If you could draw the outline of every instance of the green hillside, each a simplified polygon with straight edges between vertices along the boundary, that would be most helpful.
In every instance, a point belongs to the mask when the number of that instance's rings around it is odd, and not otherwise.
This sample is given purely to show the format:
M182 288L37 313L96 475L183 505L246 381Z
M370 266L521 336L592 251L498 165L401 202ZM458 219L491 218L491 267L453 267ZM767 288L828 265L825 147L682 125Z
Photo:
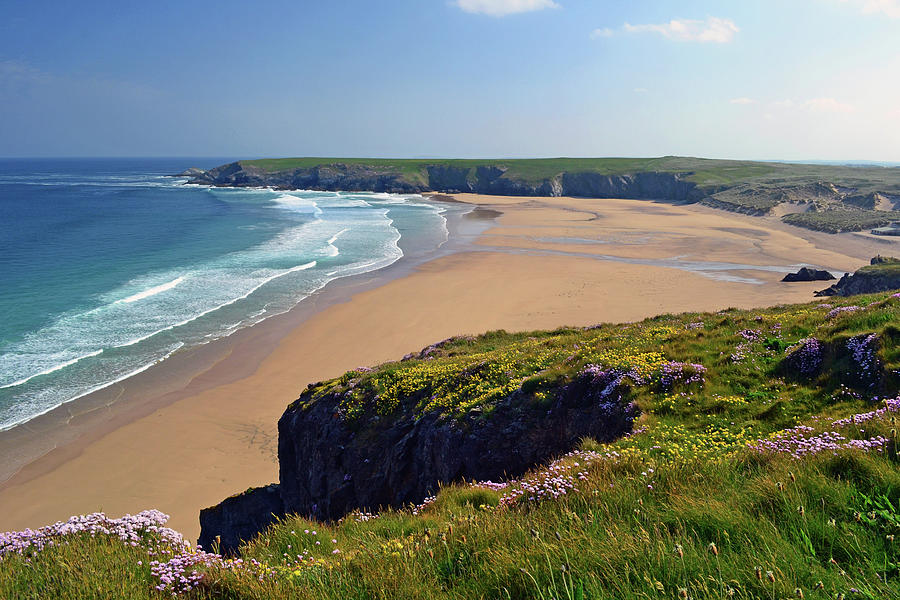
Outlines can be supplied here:
M664 315L632 324L512 334L501 332L447 340L405 360L354 371L312 387L307 403L339 391L344 400L338 418L357 423L436 411L451 421L464 413L491 420L494 406L510 395L548 409L566 386L585 376L609 384L600 401L621 402L636 416L631 434L606 445L587 438L570 453L513 481L458 483L415 506L373 514L353 513L330 525L291 516L242 548L239 560L227 560L182 548L178 535L158 527L163 517L152 512L122 523L93 517L43 531L0 535L0 598L153 598L172 597L231 599L332 598L508 598L879 599L900 597L900 474L895 440L900 401L900 293L884 293L764 309Z

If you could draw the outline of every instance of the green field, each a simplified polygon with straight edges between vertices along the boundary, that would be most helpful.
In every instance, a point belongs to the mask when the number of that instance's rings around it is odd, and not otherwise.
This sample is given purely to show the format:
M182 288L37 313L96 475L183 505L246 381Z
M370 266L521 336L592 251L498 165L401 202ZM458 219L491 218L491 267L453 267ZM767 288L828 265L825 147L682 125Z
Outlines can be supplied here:
M186 552L163 535L145 528L134 547L105 534L56 536L54 546L0 555L0 598L158 598L178 596L221 599L354 598L779 599L900 598L900 471L895 440L900 369L900 297L887 293L764 309L664 315L633 324L514 334L499 332L451 340L416 358L351 372L313 387L300 402L319 402L333 391L343 393L342 417L364 428L372 421L437 410L450 420L476 410L488 420L498 402L509 397L548 408L567 385L588 373L620 374L621 399L640 410L632 435L606 445L585 438L575 452L506 484L471 482L449 486L421 506L369 515L356 513L329 525L291 516L242 548L240 564Z

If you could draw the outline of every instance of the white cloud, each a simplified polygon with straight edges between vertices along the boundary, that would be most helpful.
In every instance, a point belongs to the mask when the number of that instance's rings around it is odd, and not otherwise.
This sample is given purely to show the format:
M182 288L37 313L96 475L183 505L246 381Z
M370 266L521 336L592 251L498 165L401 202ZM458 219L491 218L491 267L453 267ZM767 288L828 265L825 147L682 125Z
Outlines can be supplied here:
M724 43L731 42L739 29L732 20L715 17L709 17L704 20L674 19L667 23L661 24L649 24L633 25L626 23L623 27L624 31L630 33L658 33L673 41Z
M883 14L888 17L893 18L900 18L900 0L839 0L847 4L848 2L860 7L861 11L865 14Z
M634 88L633 91L635 93L647 93L649 90L646 88L640 87L636 87L638 88Z
M782 108L793 108L795 105L794 101L790 99L775 101L771 103L773 107Z
M608 28L599 28L591 31L591 38L604 38L611 37L616 33L612 29Z
M455 0L454 4L464 11L469 13L484 14L497 17L506 16L512 14L536 11L551 8L557 8L560 6L552 0Z
M780 109L804 109L811 112L828 113L853 113L856 109L854 106L831 97L820 97L798 102L788 99L771 102L769 107Z
M828 112L849 113L854 111L855 109L852 105L841 102L833 98L827 97L809 99L804 104L805 107L810 110L820 112Z
M734 98L730 100L730 104L742 105L746 105L755 104L758 102L753 99L745 97L737 97L739 98Z

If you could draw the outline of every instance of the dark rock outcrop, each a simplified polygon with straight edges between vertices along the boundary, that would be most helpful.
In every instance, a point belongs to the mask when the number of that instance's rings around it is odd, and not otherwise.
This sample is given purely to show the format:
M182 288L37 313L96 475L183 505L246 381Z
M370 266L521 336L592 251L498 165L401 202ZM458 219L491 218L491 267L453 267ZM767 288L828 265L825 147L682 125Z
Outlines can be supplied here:
M464 479L475 480L495 479L518 475L551 457L570 451L581 437L590 436L602 441L613 440L630 429L630 418L623 409L616 412L590 401L585 385L572 384L552 407L536 405L521 395L504 400L486 416L476 409L459 418L450 418L435 412L418 415L404 415L394 419L374 417L363 427L336 417L340 396L307 403L302 400L288 409L279 421L279 454L281 491L287 513L299 513L321 519L336 519L356 508L374 510L386 506L396 507L418 502L438 489L439 485Z
M341 416L341 394L335 394L314 398L311 389L289 407L278 422L280 484L248 491L201 512L201 544L207 547L219 535L223 552L232 551L241 540L246 540L267 527L277 515L298 514L322 520L335 520L356 509L373 510L417 503L438 490L441 484L469 480L495 480L522 475L525 471L573 449L581 438L588 436L601 441L611 441L630 431L636 408L628 402L629 389L615 373L609 381L595 375L582 375L570 384L557 390L556 400L550 404L538 402L530 395L518 390L486 411L476 408L461 416L449 416L440 412L402 412L390 416L371 414L348 420Z
M871 259L869 266L862 267L853 274L846 273L837 283L823 290L816 292L815 296L819 297L828 296L846 296L879 292L900 289L900 259L878 256Z
M781 280L784 282L799 282L822 281L833 280L837 278L826 270L821 270L811 269L807 267L802 267L795 273L789 273Z
M199 178L204 176L206 172L202 169L196 167L192 167L187 169L176 175L173 175L173 177L189 177L193 179Z
M243 493L228 498L215 506L201 510L200 515L201 532L198 544L208 551L215 550L223 554L234 554L241 542L250 540L258 533L263 531L279 517L285 515L283 502L277 485L273 484L268 486L250 489Z

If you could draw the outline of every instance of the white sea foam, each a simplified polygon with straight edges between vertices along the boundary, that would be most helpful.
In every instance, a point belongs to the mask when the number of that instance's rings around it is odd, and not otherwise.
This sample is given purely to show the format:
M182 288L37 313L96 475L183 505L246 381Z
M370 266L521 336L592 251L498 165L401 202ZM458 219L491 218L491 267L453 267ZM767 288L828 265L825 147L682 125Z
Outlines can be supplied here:
M228 301L203 311L188 318L119 345L113 347L120 348L131 346L146 340L166 331L169 331L197 320L206 315L231 305L246 298L266 284L287 274L312 268L316 266L316 261L313 261L290 268L264 279L245 293Z
M328 244L332 245L336 242L340 235L347 232L350 228L345 228L335 234L328 240Z
M316 202L309 199L287 194L283 194L273 199L280 207L293 211L291 212L308 213L317 216L321 215L322 211Z
M398 205L437 207L416 201L418 196L373 195L349 193L326 195L315 192L290 192L259 189L206 188L225 202L260 203L268 209L297 213L298 223L253 247L242 249L174 271L150 273L100 296L101 304L77 313L67 313L43 329L28 334L0 363L0 371L21 376L35 370L26 380L73 365L94 348L104 348L110 353L94 362L64 371L62 375L12 392L16 411L0 413L4 427L13 419L20 423L63 403L101 389L147 369L161 357L169 356L173 343L189 346L206 343L283 312L334 280L386 267L404 255L398 244L401 236L389 214ZM288 279L254 294L266 285L297 272L314 269L309 274ZM66 348L66 352L53 361L52 348ZM434 223L446 231L445 218L440 214L441 224ZM329 270L316 269L316 258ZM211 318L191 323L225 308ZM172 334L159 335L177 328Z
M49 412L65 404L106 388L145 371L156 364L157 364L168 358L185 344L180 341L173 349L161 357L136 369L126 373L110 381L91 388L63 401L58 402L39 411L40 412L31 413L24 417L18 418L0 425L0 431L5 431Z
M74 364L86 358L96 356L102 353L104 349L100 349L53 366L24 378L5 385L0 385L0 389L12 388L23 384L37 377L49 374Z
M116 301L116 303L131 303L151 297L174 288L184 281L184 276L179 276L173 280L163 284L156 286L150 288L138 293Z

